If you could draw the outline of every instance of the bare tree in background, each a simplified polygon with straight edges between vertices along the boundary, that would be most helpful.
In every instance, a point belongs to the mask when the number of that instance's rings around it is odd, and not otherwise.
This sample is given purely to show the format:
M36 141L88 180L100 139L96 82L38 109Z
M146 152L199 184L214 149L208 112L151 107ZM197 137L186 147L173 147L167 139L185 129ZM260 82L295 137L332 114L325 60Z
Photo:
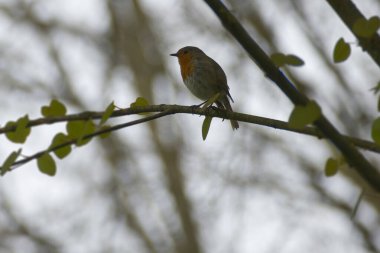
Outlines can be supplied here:
M88 146L75 149L69 157L58 163L58 175L51 179L38 173L35 164L26 165L1 178L0 252L176 252L187 253L216 252L380 252L379 196L369 191L361 178L349 166L343 166L335 177L325 178L323 171L324 161L336 151L328 142L289 132L246 124L233 134L228 122L214 119L208 138L204 143L201 137L202 118L190 115L174 115L115 132L108 139L92 141ZM198 102L180 84L177 63L168 56L182 46L191 45L199 46L217 59L226 71L237 111L286 121L293 107L286 97L268 81L240 47L225 30L204 1L171 1L159 3L135 0L81 1L35 1L13 0L0 3L0 66L2 122L27 114L37 119L41 107L54 98L64 102L72 113L90 110L102 110L113 100L119 107L127 107L139 96L146 98L151 104L194 104ZM345 134L369 140L372 120L377 117L375 96L369 90L379 81L378 68L355 44L355 39L326 1L228 1L229 6L233 13L269 54L277 52L294 53L306 61L303 68L284 68L285 73L304 93L318 101L329 118ZM338 65L331 61L334 44L342 35L353 42L353 55L346 63ZM23 149L23 154L30 154L49 145L51 136L57 131L47 126L31 135L31 144ZM377 0L356 1L359 9L379 12L380 4ZM373 165L379 166L378 155L364 152ZM356 202L363 189L365 190L360 206L352 219ZM1 157L5 157L15 146L0 148ZM141 117L129 116L116 119L120 122Z

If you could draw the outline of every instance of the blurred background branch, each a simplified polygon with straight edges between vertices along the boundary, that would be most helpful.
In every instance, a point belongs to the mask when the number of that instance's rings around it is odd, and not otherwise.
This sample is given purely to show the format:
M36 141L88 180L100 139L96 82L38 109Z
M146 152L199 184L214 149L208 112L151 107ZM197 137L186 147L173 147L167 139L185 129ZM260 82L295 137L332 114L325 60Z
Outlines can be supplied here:
M38 173L34 163L1 178L0 250L4 252L120 252L322 252L379 252L379 197L365 188L365 184L352 169L343 166L335 177L325 178L323 168L327 158L340 156L329 143L265 127L261 128L246 124L233 134L228 123L215 121L205 143L199 136L203 117L178 115L114 133L107 139L94 141L84 148L76 149L68 158L58 162L59 173L52 179ZM201 48L221 64L227 75L236 111L286 122L293 106L262 74L223 28L203 1L168 1L129 0L87 1L11 0L0 2L0 78L2 86L0 104L4 110L0 117L2 124L26 114L31 118L38 117L41 106L56 98L65 103L72 114L87 111L101 111L112 101L125 108L138 97L144 97L152 104L180 104L191 105L196 102L182 85L177 64L169 55L184 46L193 45ZM307 63L301 68L286 68L286 73L303 92L320 102L328 118L346 135L369 140L371 124L377 114L377 98L368 90L379 81L378 67L356 48L347 62L340 65L332 63L332 49L338 38L352 36L325 1L246 1L236 0L225 2L267 53L283 52L296 54ZM36 127L22 153L31 154L48 146L54 134L65 129L61 124ZM380 5L377 0L355 1L365 17L380 14ZM361 189L365 189L363 199L353 221L351 215ZM0 159L19 146L11 144L1 146ZM378 167L380 163L378 155L365 151L366 157ZM114 124L123 123L123 118L114 118ZM130 115L130 121L140 117Z

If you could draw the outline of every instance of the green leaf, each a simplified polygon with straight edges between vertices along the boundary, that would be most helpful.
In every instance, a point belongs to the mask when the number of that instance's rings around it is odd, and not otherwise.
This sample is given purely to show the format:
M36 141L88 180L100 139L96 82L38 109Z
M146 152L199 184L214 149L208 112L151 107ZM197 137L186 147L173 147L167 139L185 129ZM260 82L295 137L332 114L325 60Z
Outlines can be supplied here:
M286 56L282 53L275 53L270 56L270 57L272 61L277 67L281 67L285 65L286 63Z
M21 153L21 149L22 151L21 147L18 151L13 151L5 160L0 168L0 172L2 176L3 175L10 170L11 167Z
M130 108L134 108L143 106L147 106L149 105L148 101L144 98L142 97L138 97L135 102L134 102L130 104ZM144 113L138 113L141 115L145 115L150 114L146 112Z
M375 142L376 143L380 145L380 117L376 118L372 124L372 128L371 133L372 138Z
M282 53L275 53L271 55L271 59L273 62L277 67L281 67L286 65L295 66L300 66L304 65L304 61L299 57L295 55L291 54L286 55Z
M304 65L304 61L299 57L295 55L289 54L290 55L286 55L286 64L292 66L300 66Z
M76 145L79 146L85 145L86 144L91 141L91 138L83 139L84 136L89 135L95 132L96 128L96 125L92 122L94 121L89 120L85 122L85 127L84 125L83 133L78 140Z
M55 135L50 146L50 148L53 148L58 146L64 143L66 143L70 141L70 138L66 135L62 133L59 133ZM71 153L71 146L69 145L66 146L62 147L53 151L56 156L60 159L62 159Z
M334 176L338 171L339 165L339 161L335 159L331 158L329 158L326 162L324 172L325 170L325 175L328 177Z
M23 117L19 118L16 122L12 121L7 122L5 127L13 127L17 128L13 131L9 132L6 133L6 137L11 141L15 143L24 143L29 135L31 131L31 129L27 126L29 122L28 114Z
M352 28L354 33L359 37L370 38L375 34L380 27L380 19L378 16L374 16L369 19L368 20L364 18L360 18L356 20Z
M76 139L77 141L76 145L78 146L82 146L88 143L91 139L91 138L84 139L82 138L86 135L93 134L96 128L95 124L90 120L86 120L88 121L71 121L67 123L66 128L68 135L69 139Z
M54 160L50 154L49 153L45 153L37 159L37 165L39 169L41 172L50 176L54 176L56 173L56 164Z
M206 140L206 138L208 134L210 127L212 119L212 117L208 116L206 116L203 122L202 127L202 136L203 140Z
M114 102L111 102L107 107L105 111L102 116L100 123L100 125L102 125L109 119L113 112L115 108Z
M75 139L80 137L82 133L82 131L84 127L85 121L69 121L66 125L66 129L68 137L71 139Z
M220 92L217 93L205 102L205 103L202 107L202 108L206 108L210 106L216 101L217 101L220 96Z
M147 106L149 105L148 101L144 98L142 97L138 97L135 102L131 103L130 106L132 108L142 106Z
M347 60L351 53L351 48L349 44L345 42L343 38L340 38L337 42L334 49L333 55L333 59L335 63L339 63L344 61Z
M6 132L5 134L8 139L9 140L16 143L24 143L19 141L18 141L16 137L16 132L17 126L16 122L12 121L10 121L6 123L5 128L12 127L16 128L15 129L14 131Z
M310 101L306 106L295 106L295 107L291 113L289 119L289 126L293 128L302 128L309 124L313 123L316 120L321 116L321 109L318 104L314 101Z
M380 95L378 99L377 109L380 113Z
M65 115L67 110L66 109L65 105L59 101L55 99L53 99L50 103L50 105L41 107L41 113L44 117L63 116Z

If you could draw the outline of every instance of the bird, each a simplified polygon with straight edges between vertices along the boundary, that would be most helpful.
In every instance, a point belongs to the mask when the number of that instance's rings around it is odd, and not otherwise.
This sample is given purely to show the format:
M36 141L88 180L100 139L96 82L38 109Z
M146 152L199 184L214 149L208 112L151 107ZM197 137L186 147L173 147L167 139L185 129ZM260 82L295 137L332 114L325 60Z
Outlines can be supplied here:
M215 102L218 108L223 109L229 112L233 112L230 101L234 102L230 94L226 75L221 66L217 62L207 55L199 48L192 46L186 46L171 54L170 55L178 58L182 78L184 83L191 93L200 99L206 101L215 96L219 93L219 97ZM235 120L230 119L230 122L233 130L239 129L239 123Z

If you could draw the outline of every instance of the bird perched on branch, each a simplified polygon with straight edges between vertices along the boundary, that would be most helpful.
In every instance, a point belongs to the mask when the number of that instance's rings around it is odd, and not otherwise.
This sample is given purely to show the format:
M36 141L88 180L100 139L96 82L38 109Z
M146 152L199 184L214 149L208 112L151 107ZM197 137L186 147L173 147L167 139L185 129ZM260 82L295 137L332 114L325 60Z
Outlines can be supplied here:
M195 96L204 101L217 97L215 101L217 107L228 111L233 112L230 101L234 102L230 94L226 76L223 70L218 63L208 56L199 48L190 46L186 46L178 50L177 53L169 54L178 58L182 77L184 83L187 87ZM233 131L234 130L239 128L239 123L235 120L230 120Z

